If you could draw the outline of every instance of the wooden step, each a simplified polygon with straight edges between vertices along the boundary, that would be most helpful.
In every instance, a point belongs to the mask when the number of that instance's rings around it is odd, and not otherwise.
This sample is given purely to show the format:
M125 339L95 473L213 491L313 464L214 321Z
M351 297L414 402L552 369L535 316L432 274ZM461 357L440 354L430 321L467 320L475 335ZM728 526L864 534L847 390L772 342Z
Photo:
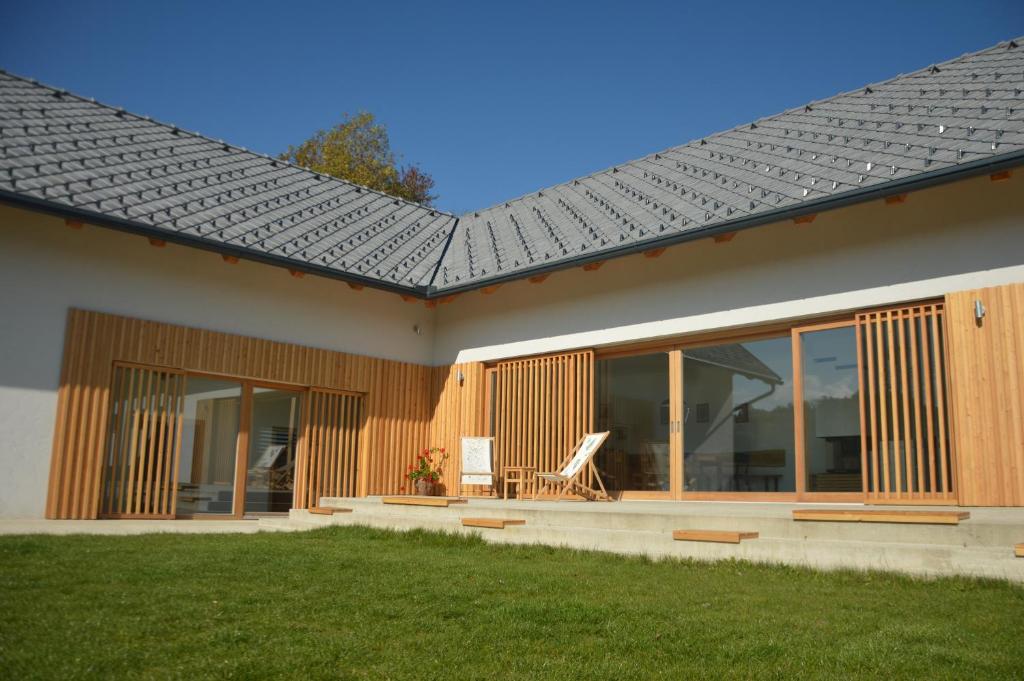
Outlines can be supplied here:
M672 534L674 540L739 544L743 539L755 539L759 537L759 532L738 531L694 530L675 530Z
M970 513L962 511L914 510L844 510L822 509L802 509L793 511L793 519L807 521L857 522L936 524L956 525L970 517Z
M441 507L446 507L452 504L466 503L466 499L454 497L444 497L422 496L411 495L405 496L382 497L382 503L387 504Z
M1015 545L1015 557L1024 557L1024 543Z
M352 513L352 508L330 507L313 507L308 509L309 512L313 514L324 515L332 515L336 513Z
M503 529L507 526L512 525L525 525L527 520L521 519L476 518L465 518L461 518L462 526L488 528L497 529Z

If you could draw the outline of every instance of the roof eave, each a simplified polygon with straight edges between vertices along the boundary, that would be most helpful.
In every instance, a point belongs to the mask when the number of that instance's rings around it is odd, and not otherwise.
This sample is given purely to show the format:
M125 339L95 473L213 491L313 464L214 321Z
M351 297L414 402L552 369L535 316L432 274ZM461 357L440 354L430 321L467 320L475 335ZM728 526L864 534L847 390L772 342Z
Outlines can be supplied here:
M428 298L446 296L574 268L590 263L598 262L706 238L719 234L740 231L764 225L918 190L1024 165L1024 150L939 169L837 195L809 201L750 217L719 223L709 227L595 252L543 266L524 269L505 275L486 278L462 285L440 288L430 285L425 293Z
M839 196L827 197L737 220L728 221L683 233L596 252L544 266L529 268L505 275L478 280L464 285L440 288L435 286L403 286L368 277L341 272L286 258L164 230L129 220L124 220L26 195L0 190L0 202L82 222L274 266L315 275L424 300L440 298L549 273L567 270L584 265L715 236L722 233L734 232L921 189L1024 165L1024 150L946 168L845 193ZM446 253L456 230L453 229L443 250ZM433 274L432 280L443 262L443 256Z
M424 286L403 286L368 277L340 272L307 263L231 245L218 243L176 232L165 230L128 220L123 220L86 210L79 209L39 198L0 190L0 202L67 219L72 219L93 225L164 241L246 260L337 280L366 287L425 300L429 297Z

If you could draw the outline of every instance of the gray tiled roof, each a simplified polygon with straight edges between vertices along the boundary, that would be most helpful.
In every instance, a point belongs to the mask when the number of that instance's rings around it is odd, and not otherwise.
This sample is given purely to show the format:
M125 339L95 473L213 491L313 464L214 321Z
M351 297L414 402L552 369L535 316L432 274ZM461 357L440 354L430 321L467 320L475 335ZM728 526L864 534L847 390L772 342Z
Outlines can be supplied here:
M1017 40L768 117L458 218L4 73L0 71L0 198L103 224L381 287L423 295L439 295L772 221L1006 165L1019 165L1024 157L1024 49Z
M599 260L619 252L631 252L778 218L780 212L803 209L812 213L825 203L854 196L868 188L894 191L905 182L1005 157L1024 150L1024 50L1016 40L881 83L796 108L473 213L462 216L434 285L450 290L586 259Z
M456 221L454 216L346 182L7 74L0 71L0 192L75 210L88 219L99 217L131 224L155 236L188 241L288 265L392 287L426 287Z

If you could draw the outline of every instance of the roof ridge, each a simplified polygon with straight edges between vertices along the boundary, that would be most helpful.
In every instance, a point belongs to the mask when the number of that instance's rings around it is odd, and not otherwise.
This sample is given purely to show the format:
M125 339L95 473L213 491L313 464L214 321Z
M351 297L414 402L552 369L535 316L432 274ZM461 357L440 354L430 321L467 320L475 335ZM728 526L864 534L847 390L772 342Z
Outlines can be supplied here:
M233 144L222 139L216 139L196 131L190 130L168 122L128 111L124 108L99 101L94 98L86 97L65 89L56 87L32 78L20 75L0 68L0 74L39 87L48 89L62 97L69 97L114 111L118 116L127 116L211 142L233 150L249 154L302 171L310 173L317 177L340 182L362 190L416 207L457 218L456 214L434 207L415 202L342 178L308 168L289 161Z

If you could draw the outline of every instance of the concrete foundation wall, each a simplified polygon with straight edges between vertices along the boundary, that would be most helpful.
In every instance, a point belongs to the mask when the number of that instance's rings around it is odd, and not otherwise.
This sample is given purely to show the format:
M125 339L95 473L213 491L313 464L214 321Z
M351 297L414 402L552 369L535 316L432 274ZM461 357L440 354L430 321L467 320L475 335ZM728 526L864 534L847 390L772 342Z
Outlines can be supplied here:
M986 176L910 194L904 204L888 205L880 200L820 214L812 224L796 226L790 221L740 232L727 244L705 239L669 248L661 257L650 259L638 254L606 262L597 272L584 272L580 268L554 273L543 283L510 282L489 296L470 291L438 309L434 363L477 361L642 340L812 316L943 295L950 291L1024 281L1024 178L1017 172L1011 179L994 183Z
M49 467L66 316L69 306L372 356L426 364L431 360L433 311L404 302L396 295L367 289L355 292L344 283L314 276L295 279L284 269L244 261L229 266L216 254L168 244L164 249L150 246L145 238L90 226L77 230L68 228L63 220L0 205L0 433L0 517L40 517L43 512Z

